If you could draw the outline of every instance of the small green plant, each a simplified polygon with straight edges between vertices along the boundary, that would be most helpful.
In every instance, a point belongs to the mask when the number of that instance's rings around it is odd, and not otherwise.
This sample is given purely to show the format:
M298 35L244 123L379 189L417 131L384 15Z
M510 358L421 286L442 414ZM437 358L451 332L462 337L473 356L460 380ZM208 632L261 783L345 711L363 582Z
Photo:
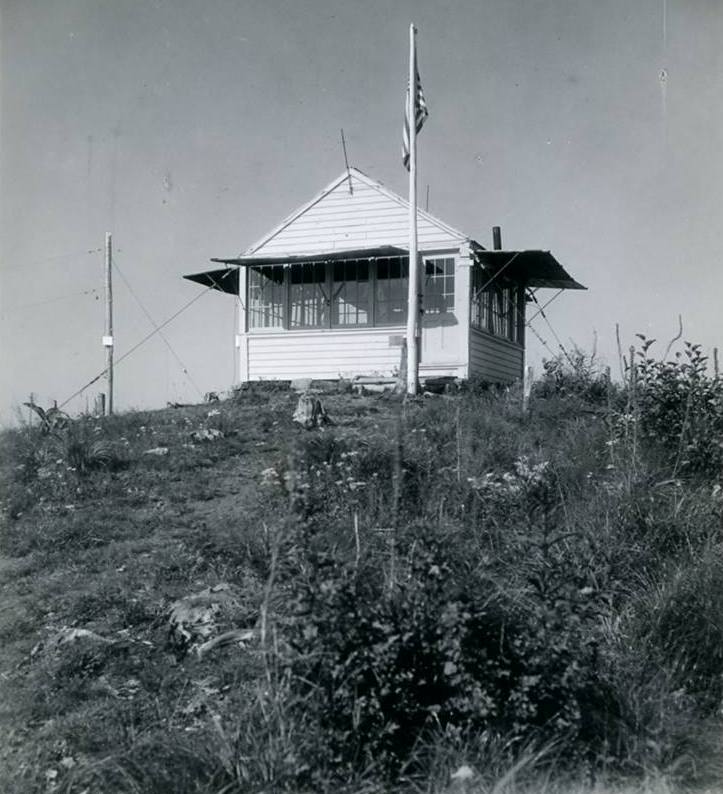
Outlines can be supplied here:
M515 391L448 394L403 403L368 395L326 394L324 402L336 425L304 432L290 421L296 400L293 393L251 390L226 403L76 420L57 434L26 428L4 434L0 470L3 615L0 664L13 695L6 704L6 724L25 726L0 745L0 767L19 770L6 785L9 791L329 791L496 790L603 791L609 778L624 777L620 791L646 791L629 780L655 769L676 779L675 791L695 782L720 790L720 704L723 694L720 527L723 498L715 456L720 379L707 376L699 349L659 366L645 340L623 387L612 385L590 360L552 365L524 416ZM220 644L202 656L176 659L166 645L165 607L185 595L224 581L241 589L244 645ZM60 626L102 637L54 651L33 649Z
M611 386L609 375L605 372L601 372L595 357L587 354L575 346L571 351L567 351L543 362L543 375L534 385L534 396L538 398L548 398L554 396L566 398L574 397L593 405L604 405L608 400Z
M654 342L641 335L642 349L637 351L630 388L634 392L631 396L642 439L654 447L663 450L674 472L702 472L719 473L723 466L723 380L707 375L707 357L703 355L700 346L686 342L683 351L677 353L672 361L657 360L648 353Z
M610 725L590 712L615 711L612 694L596 685L597 623L602 610L599 596L582 571L571 575L571 557L560 552L565 536L543 528L541 538L526 544L527 559L521 559L525 576L516 599L499 590L491 573L460 564L459 556L434 532L418 526L399 541L397 579L392 582L368 561L361 567L322 551L305 560L306 579L294 602L293 668L300 690L310 693L332 762L350 768L371 764L382 774L394 776L403 767L416 744L431 730L459 732L489 731L502 734L517 747L543 728L549 736L568 737L570 761L602 739ZM528 478L531 490L541 485L536 472ZM543 509L542 523L550 521L550 512Z
M723 549L715 545L698 561L682 565L672 572L662 587L658 597L650 603L648 641L671 671L676 684L697 700L704 712L717 714L723 702Z

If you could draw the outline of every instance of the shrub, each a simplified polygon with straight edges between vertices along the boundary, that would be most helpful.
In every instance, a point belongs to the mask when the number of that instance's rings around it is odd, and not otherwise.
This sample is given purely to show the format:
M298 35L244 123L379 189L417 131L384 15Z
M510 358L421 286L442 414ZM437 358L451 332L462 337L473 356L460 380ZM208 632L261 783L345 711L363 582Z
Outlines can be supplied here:
M607 690L602 691L595 681L596 634L592 628L600 613L595 591L581 587L581 577L572 576L564 558L553 562L555 539L547 538L537 557L526 564L528 587L502 592L493 577L461 564L448 539L418 526L400 542L397 578L390 581L371 560L360 567L321 551L306 561L307 576L294 601L295 624L292 638L294 679L304 692L312 691L316 717L330 754L326 762L349 769L373 766L388 776L397 774L412 754L413 747L433 728L462 733L487 730L504 735L517 746L543 728L551 736L566 736L580 753L601 740L609 725L598 714L615 711ZM568 760L580 757L571 748Z
M678 352L673 361L655 360L648 352L654 341L641 336L643 343L637 357L630 401L638 419L641 436L652 448L662 448L676 471L720 473L723 466L723 380L707 376L707 358L702 354L700 346L686 342L683 353Z
M569 398L573 397L594 405L603 405L608 401L611 388L609 376L600 371L594 356L589 356L575 346L569 353L559 355L543 362L543 375L534 385L533 395L538 398L548 398L554 396Z

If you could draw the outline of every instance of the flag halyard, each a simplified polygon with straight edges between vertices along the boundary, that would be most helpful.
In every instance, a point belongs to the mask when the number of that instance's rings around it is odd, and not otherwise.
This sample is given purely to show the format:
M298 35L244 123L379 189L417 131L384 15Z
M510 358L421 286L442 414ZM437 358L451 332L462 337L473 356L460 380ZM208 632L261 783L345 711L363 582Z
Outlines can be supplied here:
M428 116L428 109L424 95L418 70L415 62L415 90L414 103L415 130L418 134ZM409 100L409 87L408 85L406 95L402 150L404 168L409 171L410 169L410 137Z

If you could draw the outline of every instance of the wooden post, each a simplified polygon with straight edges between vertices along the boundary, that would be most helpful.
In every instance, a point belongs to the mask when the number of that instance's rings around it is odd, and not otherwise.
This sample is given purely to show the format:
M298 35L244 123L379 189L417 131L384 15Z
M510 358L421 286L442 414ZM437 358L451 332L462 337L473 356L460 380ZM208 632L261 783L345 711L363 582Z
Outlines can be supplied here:
M718 351L718 347L714 347L713 352L714 374L716 381L719 377L719 364Z
M412 396L417 395L419 358L418 345L419 284L418 271L417 216L416 146L416 104L417 94L415 41L416 29L412 23L409 30L409 45L410 49L407 117L409 134L409 253L408 288L407 349L407 394Z
M113 347L114 343L113 336L113 319L112 278L111 274L112 264L112 238L111 233L106 233L105 244L105 298L106 304L105 333L103 343L106 349L106 363L108 391L107 400L107 415L113 415Z
M395 390L399 393L404 394L407 380L407 368L408 364L407 357L407 343L405 338L400 347L400 363Z

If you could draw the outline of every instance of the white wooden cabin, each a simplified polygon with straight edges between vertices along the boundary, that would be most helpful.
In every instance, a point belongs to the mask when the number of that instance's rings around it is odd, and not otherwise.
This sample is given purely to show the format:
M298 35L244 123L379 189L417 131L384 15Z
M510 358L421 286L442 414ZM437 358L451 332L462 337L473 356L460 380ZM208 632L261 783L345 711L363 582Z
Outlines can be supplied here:
M240 381L352 378L359 375L391 377L400 366L400 347L406 334L408 274L408 201L352 167L238 257L211 260L225 267L184 277L239 297L238 345ZM548 252L487 250L471 237L420 209L418 213L418 238L422 279L422 303L420 380L435 377L477 378L494 383L508 383L523 376L526 304L538 288L583 289Z

